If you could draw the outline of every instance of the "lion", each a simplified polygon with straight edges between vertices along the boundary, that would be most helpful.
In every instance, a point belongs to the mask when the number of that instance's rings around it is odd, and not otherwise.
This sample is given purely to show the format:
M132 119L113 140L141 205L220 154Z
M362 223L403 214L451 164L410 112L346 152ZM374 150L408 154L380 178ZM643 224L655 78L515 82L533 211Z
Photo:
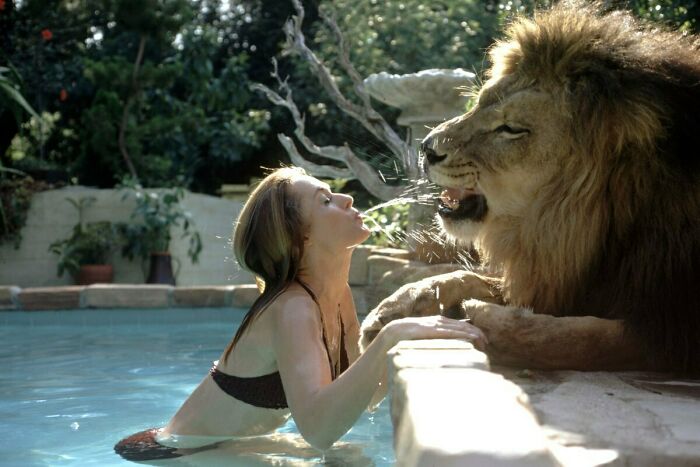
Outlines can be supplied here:
M696 374L700 372L700 270L700 43L697 37L648 25L624 11L604 11L600 3L563 2L530 18L520 18L507 27L506 38L489 49L491 65L474 107L467 113L435 127L422 143L422 163L429 179L443 188L436 218L448 236L466 245L473 241L484 260L482 272L461 270L405 285L380 303L362 323L362 344L365 348L385 323L404 316L434 314L457 307L457 315L470 318L489 338L488 354L495 363L542 369L603 370L665 370Z

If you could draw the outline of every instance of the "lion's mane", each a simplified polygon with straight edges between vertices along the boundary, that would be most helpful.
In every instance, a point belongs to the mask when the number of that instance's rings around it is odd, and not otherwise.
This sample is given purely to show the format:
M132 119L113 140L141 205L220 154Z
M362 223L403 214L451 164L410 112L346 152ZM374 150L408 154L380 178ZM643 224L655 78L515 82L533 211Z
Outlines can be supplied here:
M586 314L625 321L626 329L647 346L647 352L665 366L670 364L683 371L700 372L700 83L700 50L698 38L650 26L622 11L602 12L601 5L579 2L564 2L532 19L520 19L509 26L505 39L491 49L491 78L515 80L524 84L536 83L554 92L570 119L569 134L561 135L561 176L541 189L533 203L534 216L514 233L508 226L490 226L482 238L482 246L492 261L503 266L506 297L513 304L531 307L537 312L571 316Z

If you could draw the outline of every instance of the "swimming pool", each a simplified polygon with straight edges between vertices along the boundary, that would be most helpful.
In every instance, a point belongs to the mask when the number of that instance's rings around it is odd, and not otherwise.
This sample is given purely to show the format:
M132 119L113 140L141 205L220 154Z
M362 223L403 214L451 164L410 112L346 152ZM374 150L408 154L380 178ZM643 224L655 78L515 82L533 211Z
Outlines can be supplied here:
M113 445L123 437L146 428L164 425L188 395L207 373L212 361L218 357L242 319L243 310L202 308L198 309L112 310L89 310L34 312L0 312L0 466L89 465L137 465L123 460L112 451ZM366 465L389 466L395 463L392 447L392 430L386 399L373 415L365 414L342 440L345 448L337 451L353 453L344 465ZM302 456L284 458L275 453L269 459L277 464L324 464L323 459L315 452ZM297 432L292 421L278 431L284 436ZM339 465L335 460L327 464Z

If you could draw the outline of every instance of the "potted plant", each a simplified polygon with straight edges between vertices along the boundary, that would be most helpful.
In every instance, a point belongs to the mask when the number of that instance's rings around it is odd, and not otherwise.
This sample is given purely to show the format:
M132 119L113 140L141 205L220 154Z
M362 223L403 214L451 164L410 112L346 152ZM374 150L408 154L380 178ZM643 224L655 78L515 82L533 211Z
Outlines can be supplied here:
M87 285L97 283L111 283L113 279L113 266L109 263L109 259L115 245L115 231L113 225L108 221L85 223L83 217L84 209L96 200L92 197L76 200L69 198L65 199L75 207L79 215L79 222L75 225L69 238L52 243L49 248L51 252L59 256L58 267L59 278L65 272L69 273L78 285Z
M182 187L158 190L145 190L137 183L128 183L124 186L128 190L122 199L135 199L135 206L131 216L131 222L117 223L117 230L122 239L122 254L129 259L140 258L144 261L149 261L146 283L176 284L172 264L173 259L169 250L172 235L171 228L182 228L181 238L189 238L188 256L195 264L202 249L201 238L192 221L191 214L183 209L180 203L186 193Z

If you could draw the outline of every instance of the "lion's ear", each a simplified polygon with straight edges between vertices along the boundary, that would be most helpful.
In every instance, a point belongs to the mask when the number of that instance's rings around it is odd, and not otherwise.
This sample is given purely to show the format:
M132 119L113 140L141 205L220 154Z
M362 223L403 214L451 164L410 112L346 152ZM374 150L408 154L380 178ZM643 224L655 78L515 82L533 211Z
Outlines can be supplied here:
M652 148L656 141L663 133L663 109L656 104L657 100L652 89L629 78L624 72L598 69L577 75L569 81L568 92L571 98L572 112L576 126L573 130L577 140L590 150L595 157L604 157L617 156L630 149Z

